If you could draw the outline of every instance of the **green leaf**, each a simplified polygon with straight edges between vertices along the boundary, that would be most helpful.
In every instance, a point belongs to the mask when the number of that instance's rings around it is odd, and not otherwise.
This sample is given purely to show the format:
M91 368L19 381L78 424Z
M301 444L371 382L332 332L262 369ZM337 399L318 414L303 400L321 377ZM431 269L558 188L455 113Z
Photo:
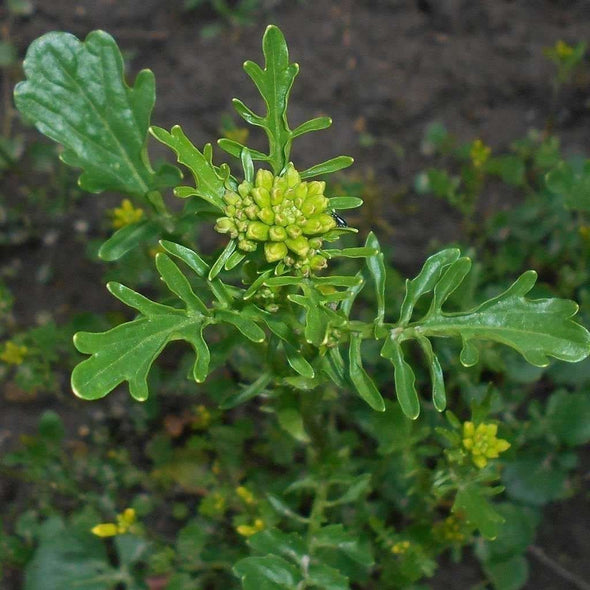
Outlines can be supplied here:
M336 157L311 167L301 172L300 176L302 180L317 176L328 174L344 169L352 165L354 161L350 156L338 156Z
M354 258L365 258L377 255L379 253L377 249L369 247L359 247L355 248L333 249L324 250L321 252L331 258L339 257ZM363 282L361 277L355 277L354 281L352 285L357 285Z
M84 169L78 183L85 190L96 193L108 190L142 196L155 188L156 180L145 153L148 126L155 99L154 76L150 70L140 71L132 88L125 84L123 59L114 39L104 31L93 31L83 43L69 33L52 32L42 36L31 44L24 62L24 71L28 79L15 87L15 103L20 112L34 123L39 131L65 147L61 158L66 164Z
M496 539L500 526L505 520L503 516L496 511L484 496L485 490L480 487L476 484L469 484L458 491L455 500L453 507L453 512L459 511L464 513L467 520L474 526L478 528L483 536L488 539Z
M433 255L427 259L417 277L411 280L406 280L406 292L402 304L400 313L399 324L404 325L410 322L413 310L419 299L424 295L432 291L442 275L445 268L450 264L458 259L460 255L459 249L447 249Z
M300 125L292 131L292 138L295 138L304 134L315 131L322 130L326 129L331 126L332 122L331 118L326 116L322 116L310 120Z
M74 343L79 352L93 355L75 367L71 379L72 389L76 395L89 401L103 397L124 381L129 381L130 394L139 401L145 401L148 396L147 375L152 364L169 341L182 339L194 342L195 338L194 333L200 324L199 319L176 313L178 309L167 313L160 313L152 318L144 317L120 325L106 332L98 333L79 332L75 335Z
M221 271L234 252L237 246L236 240L230 240L225 247L209 271L208 278L211 282Z
M353 332L350 335L349 358L349 375L360 397L373 409L381 412L385 411L385 406L384 401L379 391L372 380L363 368L362 364L361 347L361 335Z
M581 170L575 171L570 164L562 161L552 170L546 174L546 182L547 186L551 192L562 197L566 205L571 209L583 211L590 211L590 160L587 160Z
M297 533L285 533L275 528L260 531L248 539L248 545L254 550L264 555L272 554L281 556L297 563L307 555L307 547L301 536Z
M415 419L419 416L420 410L420 406L417 392L415 386L415 376L411 367L404 359L403 352L400 344L391 337L385 341L381 351L381 356L390 360L394 367L394 376L396 395L403 412L408 418Z
M105 590L116 585L119 573L110 566L104 543L89 533L84 534L74 531L67 530L59 518L54 517L43 523L40 542L32 560L26 565L24 590L40 590L74 588L86 590Z
M264 69L252 61L245 61L244 69L256 86L264 101L267 113L263 116L259 115L238 99L234 99L233 104L239 115L248 123L263 128L266 133L269 144L269 155L250 149L251 160L260 160L269 162L275 176L281 174L288 164L293 139L306 133L327 128L331 123L330 117L320 117L307 121L291 131L287 119L287 106L293 83L299 71L299 65L289 62L289 52L284 36L278 27L270 24L264 33L262 46L265 60ZM300 173L302 179L321 174L325 174L347 167L352 163L352 159L346 156L339 156ZM221 148L237 158L241 157L244 146L232 140L224 139L218 141Z
M319 564L313 563L308 568L307 581L312 584L317 588L321 588L323 590L350 590L349 579L336 569L325 564Z
M299 65L289 62L289 55L287 45L282 32L275 26L271 25L267 27L263 39L263 51L265 59L265 65L264 69L250 60L244 63L244 69L258 89L264 100L267 110L266 117L258 117L259 124L263 126L267 134L269 143L269 161L276 176L284 169L288 162L292 137L292 133L288 127L286 114L289 96L294 80L298 73Z
M209 265L195 252L189 248L176 243L161 239L160 244L164 250L182 260L199 276L206 277L210 269Z
M313 379L315 375L313 368L298 350L293 346L287 342L284 342L284 348L288 363L295 371L304 377L311 379Z
M236 393L232 393L225 398L223 400L219 405L220 409L230 409L247 401L263 393L268 384L272 381L272 376L267 373L263 373L256 381Z
M378 309L377 316L375 320L378 325L383 323L385 311L385 289L386 273L384 261L384 256L381 251L379 243L373 232L370 232L366 240L365 247L377 249L377 254L366 258L366 263L369 271L374 281Z
M483 569L496 590L519 590L525 586L529 576L529 565L527 559L521 555L516 555L505 560L489 562L484 564Z
M236 563L233 568L234 572L241 580L243 590L297 590L297 585L301 579L301 577L296 567L277 555L268 555L263 557L249 557L241 560Z
M374 557L370 547L367 543L360 539L358 534L344 529L343 525L339 524L324 526L315 533L311 541L313 546L320 548L327 547L336 549L341 552L354 561L364 566L369 567L374 564Z
M357 197L347 196L342 196L336 197L329 198L329 208L336 210L344 210L351 209L359 207L363 204L363 200Z
M160 226L154 221L145 220L125 226L116 231L113 235L102 244L98 252L99 257L106 261L115 261L131 250L141 245L145 245L159 236L160 230Z
M85 399L97 399L106 395L124 381L128 381L131 395L140 402L148 398L147 376L152 365L168 342L175 340L185 340L192 345L197 357L193 372L196 381L203 381L207 376L210 354L202 335L204 326L217 320L228 321L223 315L224 310L216 310L217 318L206 317L209 313L203 302L195 295L187 279L167 255L160 254L157 259L157 265L168 288L186 304L186 309L181 309L157 303L118 283L109 283L107 287L111 293L125 304L138 310L142 315L137 319L122 324L108 331L100 333L78 332L74 338L74 343L79 352L92 355L74 368L71 379L72 388L75 394ZM244 319L236 322L242 326L251 320ZM254 324L263 335L263 331Z
M432 398L435 408L440 412L444 411L446 407L446 398L444 378L441 366L437 356L435 355L430 342L427 338L422 337L418 337L418 341L426 357L432 385Z
M202 300L195 294L185 276L166 254L160 253L156 255L156 266L160 274L162 279L166 284L169 290L183 300L189 311L196 311L207 315L209 312Z
M568 474L566 469L561 466L556 458L541 454L537 455L530 454L506 463L502 475L502 481L505 485L508 495L515 500L536 506L541 506L547 503L564 497L568 489Z
M257 343L264 342L266 335L263 329L257 324L242 313L236 311L219 309L215 313L215 317L219 320L233 325L246 337L253 342Z
M545 299L529 300L524 297L536 283L536 272L528 271L519 277L507 290L470 311L445 314L440 308L431 310L424 320L419 321L421 333L425 336L444 336L457 335L463 339L464 347L469 346L472 340L489 340L501 343L516 349L530 363L537 366L547 366L550 356L569 362L577 362L587 357L590 352L590 335L586 329L571 319L578 312L578 305L572 301L560 299ZM439 290L435 289L435 297L439 303L457 286L454 281L460 281L465 274L466 263L457 264L461 259L450 267L441 280L442 286ZM466 352L463 358L473 359L473 355Z
M547 405L547 417L550 430L559 440L569 446L583 445L590 442L590 396L586 393L570 393L566 391L558 391L551 396Z
M246 146L236 141L225 138L221 138L217 142L220 148L229 154L240 159L242 151ZM267 161L270 159L266 154L248 147L250 153L251 159L259 161Z
M212 164L212 153L211 144L206 144L202 153L190 142L179 125L175 125L170 132L158 127L151 127L150 132L157 140L166 145L176 153L178 162L188 167L192 173L196 186L192 192L184 191L177 193L178 196L188 197L192 194L201 198L223 212L224 206L223 196L225 192L224 182L227 176Z

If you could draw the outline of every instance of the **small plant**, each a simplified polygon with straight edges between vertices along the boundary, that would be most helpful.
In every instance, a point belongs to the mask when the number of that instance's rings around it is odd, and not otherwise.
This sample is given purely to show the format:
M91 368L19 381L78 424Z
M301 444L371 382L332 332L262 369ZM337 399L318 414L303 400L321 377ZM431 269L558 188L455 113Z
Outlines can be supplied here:
M269 152L255 150L234 139L222 138L217 145L240 163L239 172L213 162L213 146L195 147L178 125L169 131L149 124L156 93L153 74L143 69L131 87L124 81L121 55L113 38L98 30L82 42L68 33L48 33L33 43L23 64L27 79L15 88L16 108L42 132L63 146L62 160L82 171L78 184L89 192L118 191L126 198L112 216L120 228L98 250L105 261L118 260L147 244L157 245L154 284L161 280L168 291L159 302L115 281L106 288L133 311L133 318L105 332L77 332L74 346L87 357L72 372L73 393L89 401L102 398L126 381L132 398L145 402L154 388L149 369L171 341L185 341L192 349L192 359L184 368L199 391L220 408L214 416L205 406L181 422L204 432L177 449L159 438L149 448L163 486L170 478L202 497L197 513L181 532L174 553L153 550L153 573L166 575L167 588L198 587L227 588L233 572L245 588L405 588L436 570L436 558L447 549L455 554L479 537L495 539L515 509L512 503L496 508L490 499L504 490L498 483L501 457L512 452L517 431L492 417L503 410L503 399L486 390L449 403L461 417L449 411L443 366L459 374L455 361L472 368L497 344L508 346L537 368L547 366L551 358L577 363L590 353L590 333L573 319L579 307L572 301L554 298L530 299L537 273L528 270L501 291L465 309L458 296L473 264L454 247L430 255L415 278L406 280L399 306L388 294L388 267L376 235L369 233L361 244L351 242L358 231L347 225L345 211L362 205L360 198L327 194L325 182L316 179L352 165L352 158L341 155L301 171L290 157L296 137L330 127L330 117L318 117L291 129L287 116L288 97L298 72L279 28L270 25L263 36L264 67L248 60L243 67L264 99L265 112L259 115L237 98L233 107L246 122L265 131ZM122 564L131 559L129 539L148 533L133 531L135 515L122 507L107 521L93 523L96 534L113 533ZM166 163L154 169L147 152L148 134L171 149L190 174L190 182L182 183L182 171ZM195 244L195 228L199 223L213 224L221 243L217 253L202 253ZM473 143L468 154L475 183L492 156L482 143ZM134 573L112 575L102 587L136 587ZM186 202L180 214L166 206L165 189ZM485 562L492 578L506 563L496 554ZM38 566L30 570L29 589L39 588ZM143 543L130 564L149 557ZM249 455L264 457L264 467L249 462ZM36 564L51 551L43 543ZM375 443L370 450L360 441L363 435ZM460 341L460 350L444 342Z

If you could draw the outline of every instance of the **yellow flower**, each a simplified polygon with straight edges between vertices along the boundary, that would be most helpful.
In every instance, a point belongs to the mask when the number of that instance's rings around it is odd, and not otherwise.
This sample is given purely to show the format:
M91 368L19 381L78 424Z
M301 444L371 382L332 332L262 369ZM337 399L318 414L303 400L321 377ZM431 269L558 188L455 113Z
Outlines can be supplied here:
M22 363L28 351L27 347L23 345L18 345L11 341L7 341L4 346L4 350L0 354L0 360L8 364L19 365Z
M489 424L481 423L476 428L473 422L468 421L463 424L463 447L471 453L473 463L479 468L484 468L487 464L489 459L497 458L501 452L505 451L512 445L507 441L496 437L498 428L496 424Z
M491 148L485 145L480 139L476 139L472 144L470 150L470 158L472 163L474 167L481 168L487 161L491 153Z
M455 543L461 543L465 541L466 535L463 530L463 522L454 515L450 515L443 521L437 522L434 526L434 534L443 541Z
M116 515L116 523L102 523L97 525L91 529L91 532L97 536L102 537L109 537L130 532L136 520L136 515L135 510L131 508L127 508L120 514Z
M249 537L264 529L265 527L263 520L259 518L257 518L252 525L240 525L236 527L236 531L242 536Z
M392 545L391 552L397 555L400 555L406 553L409 548L411 544L409 540L405 540L403 541L399 541Z
M560 40L555 43L554 50L557 57L562 60L566 59L572 55L575 49L564 41Z
M144 213L143 209L139 208L135 208L129 199L123 199L120 207L116 208L112 212L113 219L112 224L115 229L118 229L123 227L140 221Z
M255 504L255 500L254 496L250 490L243 486L239 486L235 489L237 494L245 503L250 505Z

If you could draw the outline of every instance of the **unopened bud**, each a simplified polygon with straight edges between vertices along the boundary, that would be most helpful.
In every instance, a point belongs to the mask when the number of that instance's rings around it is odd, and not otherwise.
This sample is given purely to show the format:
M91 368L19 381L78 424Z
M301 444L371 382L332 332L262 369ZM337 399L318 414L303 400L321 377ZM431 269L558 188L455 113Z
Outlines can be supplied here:
M283 241L288 238L287 232L284 227L278 226L272 226L269 231L269 236L270 240L277 242Z
M267 241L269 234L269 226L261 222L257 221L252 221L254 222L249 223L247 228L246 237L252 240L263 241Z
M266 259L270 263L279 261L287 255L288 251L287 247L284 242L266 242L264 246L264 251Z
M288 247L291 250L300 256L305 257L309 251L309 242L305 237L301 236L294 239L288 239L284 242Z

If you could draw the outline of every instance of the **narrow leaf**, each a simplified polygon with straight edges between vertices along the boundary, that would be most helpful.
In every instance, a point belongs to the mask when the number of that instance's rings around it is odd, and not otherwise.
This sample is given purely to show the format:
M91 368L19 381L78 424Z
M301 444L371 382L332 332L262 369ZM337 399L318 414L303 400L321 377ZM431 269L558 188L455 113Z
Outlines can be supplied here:
M313 368L309 363L297 349L287 342L284 342L285 353L289 364L296 372L305 377L310 379L314 378L315 374Z
M138 246L144 245L159 236L160 231L160 227L156 222L146 220L125 226L116 231L113 235L102 244L98 252L99 257L104 260L109 262L117 260L125 254Z
M378 253L366 258L366 263L370 273L374 280L376 295L378 309L376 321L379 325L383 323L385 311L385 289L386 273L383 254L381 251L379 243L373 232L370 232L366 241L366 247L375 249Z
M385 342L380 355L390 360L394 367L394 376L396 395L403 413L408 417L415 420L419 415L420 411L420 406L417 392L415 386L415 376L411 367L404 359L403 352L400 343L394 340L390 337Z
M239 405L263 393L265 389L272 379L271 375L267 373L263 373L257 380L240 391L231 394L224 399L219 405L220 409L230 409Z
M208 275L208 279L211 281L219 274L235 250L237 245L235 240L230 240L211 268Z
M165 251L180 259L188 265L199 276L206 277L210 269L209 265L195 252L191 249L176 243L161 239L160 244Z
M435 408L440 412L444 411L446 407L446 398L444 378L441 366L437 356L435 355L430 342L427 338L421 336L417 338L426 357L432 385L432 398Z
M381 412L385 411L385 406L384 401L379 391L372 380L367 374L362 365L361 346L361 336L357 333L350 333L349 358L349 373L351 380L355 386L360 397L373 409Z
M185 276L169 257L166 254L160 253L156 255L156 266L163 280L166 284L169 290L183 300L189 310L197 311L203 314L208 314L209 312L206 306L203 302L194 292L190 284Z
M221 138L217 142L220 148L229 154L240 159L242 151L245 147L244 145L236 141L225 138ZM265 154L259 151L249 148L248 147L251 156L253 160L262 161L268 161L269 157Z
M292 138L295 138L304 134L315 131L322 130L326 129L330 127L332 123L332 119L326 116L322 116L310 120L300 125L292 131Z
M336 197L329 198L329 207L336 210L344 210L351 209L359 207L363 204L363 200L357 197L347 196L342 196Z
M250 340L256 343L264 342L266 336L264 330L253 321L236 311L219 309L215 311L215 317L216 319L233 325L245 336Z
M354 161L350 156L338 156L336 157L311 167L301 172L300 176L302 180L316 176L328 174L344 169L352 165Z
M462 257L451 263L445 270L442 276L435 286L433 298L430 311L440 309L448 298L460 285L471 268L471 260L466 257Z
M421 296L432 291L447 266L459 258L461 252L457 249L448 249L437 253L428 258L424 264L418 276L411 280L406 280L406 293L401 308L399 324L403 325L407 325L411 319L412 314L414 307Z

